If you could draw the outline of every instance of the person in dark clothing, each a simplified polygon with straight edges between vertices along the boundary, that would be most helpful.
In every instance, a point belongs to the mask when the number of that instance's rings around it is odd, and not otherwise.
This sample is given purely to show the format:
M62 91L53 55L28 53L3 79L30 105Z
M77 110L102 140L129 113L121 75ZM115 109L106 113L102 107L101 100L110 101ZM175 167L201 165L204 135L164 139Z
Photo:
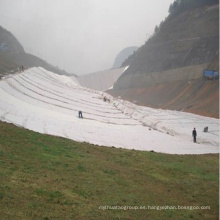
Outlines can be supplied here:
M83 118L82 113L82 111L79 111L79 118Z
M192 135L194 139L194 142L196 142L196 138L197 134L195 127L192 132Z

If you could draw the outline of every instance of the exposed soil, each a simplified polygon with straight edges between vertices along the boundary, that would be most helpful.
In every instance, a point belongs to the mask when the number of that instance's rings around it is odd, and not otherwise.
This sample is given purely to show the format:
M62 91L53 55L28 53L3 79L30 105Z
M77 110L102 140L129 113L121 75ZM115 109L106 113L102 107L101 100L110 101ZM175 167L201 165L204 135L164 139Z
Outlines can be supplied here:
M110 90L107 92L114 96L119 96L125 99L140 105L156 108L168 109L173 110L188 112L210 117L219 118L219 80L210 80L199 79L195 80L189 81L172 82L156 84L152 84L142 88L120 89L114 90Z

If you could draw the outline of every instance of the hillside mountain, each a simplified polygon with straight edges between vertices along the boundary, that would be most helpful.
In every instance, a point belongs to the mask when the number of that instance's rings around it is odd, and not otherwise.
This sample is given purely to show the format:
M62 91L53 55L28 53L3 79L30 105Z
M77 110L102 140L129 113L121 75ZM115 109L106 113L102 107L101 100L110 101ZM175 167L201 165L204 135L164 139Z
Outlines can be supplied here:
M4 28L0 26L0 49L1 51L5 51L17 53L23 53L25 52L24 49L17 39L15 38L13 34L12 34L8 31L4 29Z
M111 68L117 68L121 67L125 60L131 55L139 48L135 46L131 46L133 47L129 47L125 48L119 52L119 53L116 57L114 61L113 67Z
M142 105L159 108L164 108L190 112L215 117L219 117L219 85L218 81L207 81L203 79L203 71L208 68L214 70L219 71L219 1L211 0L212 1L204 0L199 1L193 0L176 0L172 6L171 13L160 25L155 27L155 32L151 38L131 56L123 63L123 67L129 65L129 68L124 72L116 83L113 89L109 91L112 95L119 96Z
M26 53L24 49L17 39L13 36L14 35L2 27L0 25L0 77L10 73L13 73L23 66L26 68L36 67L40 66L48 70L61 75L75 75L73 74L68 73L65 71L60 69L33 55Z

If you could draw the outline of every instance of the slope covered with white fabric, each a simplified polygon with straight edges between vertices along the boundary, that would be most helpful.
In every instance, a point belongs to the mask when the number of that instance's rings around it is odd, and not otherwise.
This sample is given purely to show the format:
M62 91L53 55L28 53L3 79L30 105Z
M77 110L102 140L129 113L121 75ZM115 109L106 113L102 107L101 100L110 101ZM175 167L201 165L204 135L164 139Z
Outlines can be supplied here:
M219 120L181 112L162 110L158 110L135 105L129 102L114 98L104 93L79 86L76 80L66 76L60 76L40 68L33 68L19 74L14 75L0 81L0 120L12 123L37 132L59 136L82 142L86 142L106 146L110 146L133 149L160 152L172 154L194 154L219 153ZM191 131L195 126L198 134L198 143L193 143ZM78 112L80 109L83 113L83 119L78 118ZM209 126L209 132L203 132L203 128ZM106 96L110 101L105 103L103 100Z

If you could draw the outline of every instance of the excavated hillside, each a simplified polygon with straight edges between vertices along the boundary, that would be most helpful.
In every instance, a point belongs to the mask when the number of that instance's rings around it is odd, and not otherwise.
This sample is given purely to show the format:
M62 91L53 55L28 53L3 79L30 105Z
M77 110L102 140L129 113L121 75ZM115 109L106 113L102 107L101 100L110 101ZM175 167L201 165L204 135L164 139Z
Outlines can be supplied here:
M209 69L219 71L219 4L213 4L186 10L180 13L174 14L170 14L166 20L161 24L159 30L141 47L137 51L135 54L125 61L123 65L129 65L129 67L122 75L115 84L113 90L107 91L114 96L120 96L130 101L143 105L158 108L177 110L190 112L207 116L219 118L219 80L207 80L203 79L203 73L204 69Z

